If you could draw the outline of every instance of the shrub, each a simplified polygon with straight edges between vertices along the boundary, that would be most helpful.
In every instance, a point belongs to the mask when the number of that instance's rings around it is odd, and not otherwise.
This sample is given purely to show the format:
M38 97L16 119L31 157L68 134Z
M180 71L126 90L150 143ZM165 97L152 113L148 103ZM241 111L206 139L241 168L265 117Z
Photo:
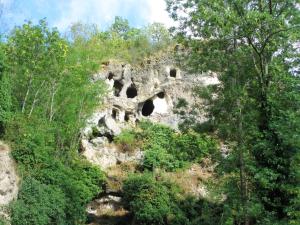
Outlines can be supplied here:
M189 105L188 104L187 100L183 98L179 98L177 103L175 107L175 108L179 109L181 108L185 108Z
M208 155L209 153L213 154L217 149L217 145L216 141L209 137L205 135L202 135L192 131L188 131L188 132L181 134L177 134L175 139L174 137L174 146L171 150L172 154L176 155L177 158L184 161L189 161L200 160L204 157Z
M144 121L140 123L140 127L143 131L139 133L138 138L142 139L144 143L143 148L145 150L147 150L152 147L152 146L157 145L165 149L167 149L171 147L174 132L171 128L164 125L158 124L154 124L148 121Z
M167 187L160 183L155 180L151 174L144 174L142 175L136 175L129 177L129 179L124 182L123 190L124 192L124 199L127 204L127 207L133 212L134 220L139 224L155 224L159 225L162 224L166 224L166 221L169 215L172 214L172 197Z
M85 160L80 158L76 150L68 149L65 151L57 148L55 141L55 130L52 124L46 123L33 117L29 121L21 116L16 118L8 127L6 136L12 143L12 154L18 163L19 172L24 177L32 177L32 179L23 183L22 188L24 195L20 195L14 207L13 217L21 221L17 224L31 224L26 222L30 217L37 221L37 224L52 224L47 222L50 215L46 214L39 217L36 213L35 208L26 211L27 203L26 201L31 201L26 195L31 189L35 191L32 186L39 185L38 193L32 197L32 202L36 198L45 198L41 195L48 192L48 186L56 192L51 194L55 197L55 193L61 193L59 198L69 206L61 209L65 215L65 221L56 224L68 224L72 225L80 222L84 222L86 218L86 214L85 210L86 204L90 201L99 193L104 182L104 174L97 168L93 166ZM56 202L49 199L45 199L49 201L48 208L55 207Z
M133 216L134 224L142 224L151 225L156 224L160 225L164 224L181 225L183 224L188 225L196 225L200 224L207 225L213 225L222 224L223 205L211 202L204 199L200 199L193 197L183 195L181 190L173 183L167 182L158 177L154 177L153 174L147 173L142 174L133 174L125 181L123 186L124 196L124 201L127 208L132 212Z
M163 125L157 124L153 124L149 122L142 122L140 126L143 130L137 136L143 140L143 149L145 152L145 156L143 162L143 166L145 169L152 170L156 168L160 168L164 169L168 171L173 171L177 169L182 168L192 162L199 161L210 154L215 154L217 151L217 145L216 141L208 136L203 134L199 134L193 131L189 130L185 132L181 133L177 133L170 128Z
M166 149L160 148L162 147L155 145L157 146L153 146L146 151L145 154L143 162L143 166L144 168L149 170L153 170L156 168L162 168L167 170L168 171L173 171L177 169L181 168L184 166L185 162L182 161L177 159L175 155L170 154Z
M45 185L34 179L29 177L24 180L21 187L17 201L13 203L12 208L12 224L17 225L41 225L54 224L61 225L66 224L66 213L65 215L66 203L64 193L56 187L51 185Z
M127 151L132 151L137 147L136 134L134 131L130 130L123 130L119 135L114 138L114 141L121 146L122 150Z

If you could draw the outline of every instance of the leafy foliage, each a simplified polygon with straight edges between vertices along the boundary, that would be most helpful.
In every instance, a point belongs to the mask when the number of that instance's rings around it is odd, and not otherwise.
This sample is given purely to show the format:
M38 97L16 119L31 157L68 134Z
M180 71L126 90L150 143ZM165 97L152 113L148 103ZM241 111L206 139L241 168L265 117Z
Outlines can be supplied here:
M33 181L24 182L24 190L32 182L39 183L43 187L51 185L51 189L58 191L46 194L51 198L51 194L55 195L58 192L63 194L59 197L69 206L61 209L65 215L58 224L73 224L77 221L85 221L85 205L96 195L101 191L101 187L104 181L104 174L97 168L92 166L77 156L75 151L61 152L60 148L56 150L55 133L56 128L43 121L23 118L21 115L14 123L10 123L6 136L6 138L12 142L13 156L17 161L20 172L24 177L32 177ZM25 206L31 203L23 203L23 198L30 198L31 193L26 191L17 199L13 217L16 212L16 221L19 220L18 224L26 223L29 217L34 219L35 213L39 211L39 205L32 205L31 210L27 210ZM47 207L54 207L56 205L55 201L49 200L49 204ZM44 218L39 224L50 224ZM40 196L32 196L33 199L42 197ZM44 204L42 200L40 204ZM45 212L49 210L45 209Z
M124 196L124 201L133 214L134 220L137 224L173 224L177 225L184 224L188 225L205 224L205 225L212 224L220 224L222 209L222 205L214 203L211 203L203 199L195 199L197 198L182 195L182 191L173 183L159 179L152 174L146 173L142 174L138 174L132 175L125 181L123 186Z
M121 145L122 149L122 150L127 151L133 151L137 146L138 148L138 141L136 139L136 133L131 130L123 130L119 135L114 138L115 143Z
M231 155L220 162L220 175L226 171L224 191L228 196L224 210L224 222L230 224L296 224L299 219L298 208L295 204L299 198L299 142L290 140L298 140L299 126L299 79L296 75L295 64L299 58L299 52L296 48L296 43L299 39L299 27L300 15L298 1L257 1L253 0L233 1L182 1L168 0L168 9L172 17L180 23L179 29L175 31L185 47L189 48L190 52L186 66L193 71L211 71L218 72L221 85L210 89L208 96L214 93L217 98L209 97L211 105L208 110L215 130L221 138L227 142L232 150ZM290 127L288 131L286 124Z
M158 124L153 124L144 120L140 125L141 131L136 132L132 131L126 131L116 138L117 141L126 143L130 145L138 142L135 140L140 140L142 149L145 153L143 164L144 169L151 170L158 168L164 169L168 171L173 171L186 166L192 162L199 161L210 154L214 154L216 152L217 146L216 142L211 138L205 135L198 134L192 131L188 131L182 134L181 133L177 134L174 130L166 126Z
M101 31L94 25L75 24L70 28L69 39L63 38L57 29L50 29L44 19L37 24L30 22L15 28L7 38L5 43L0 43L0 135L4 135L5 140L11 143L12 153L18 164L19 172L24 179L18 199L12 205L12 224L83 224L86 219L85 207L95 196L101 192L105 177L103 173L78 155L80 132L87 118L99 104L106 89L103 82L94 82L91 78L92 74L99 71L102 63L112 58L127 62L142 58L170 43L170 36L166 29L157 24L155 30L136 29L129 26L126 20L116 16L115 22L108 31ZM132 133L128 132L115 140L121 145L133 148L135 143ZM160 38L152 41L152 34Z
M123 190L125 194L124 198L125 202L128 202L128 206L133 213L134 211L134 217L138 224L166 224L166 220L168 216L171 212L172 203L171 198L169 191L167 187L155 181L155 180L151 174L146 174L141 176L134 176L128 179L124 184Z
M5 71L6 69L5 56L3 51L3 47L4 46L0 45L0 135L1 137L4 131L5 124L8 120L10 116L11 112L12 103L11 94L11 86L10 79L6 73Z
M38 225L51 224L56 224L61 225L66 224L66 217L65 212L66 206L65 197L61 190L56 187L51 185L47 185L43 184L32 178L28 177L23 182L19 194L18 199L19 200L12 205L12 224L19 225L28 225L34 224Z

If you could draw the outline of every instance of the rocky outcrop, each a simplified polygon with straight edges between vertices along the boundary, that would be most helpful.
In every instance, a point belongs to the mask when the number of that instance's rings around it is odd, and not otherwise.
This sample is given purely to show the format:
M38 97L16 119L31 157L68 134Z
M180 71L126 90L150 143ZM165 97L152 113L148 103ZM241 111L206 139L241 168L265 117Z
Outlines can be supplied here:
M9 147L0 141L0 217L4 217L6 218L8 217L8 213L6 209L9 203L17 197L18 191L18 183L19 179L17 175L16 170L15 164L11 157L10 156L10 151Z
M133 127L140 121L144 119L168 125L174 129L178 129L178 125L183 121L182 114L188 114L195 115L196 122L204 122L206 118L204 113L201 109L205 108L205 102L194 95L193 91L194 85L206 86L212 84L218 84L219 80L215 74L189 74L177 67L174 60L167 55L162 57L149 59L139 66L132 66L128 64L112 61L104 65L102 71L93 76L93 81L103 80L107 84L109 93L105 99L103 109L97 112L88 120L87 125L83 132L82 146L83 154L89 160L103 169L113 166L121 162L132 161L138 161L142 159L143 155L139 150L132 154L119 152L117 147L112 142L114 136L119 134L124 129Z
M194 122L205 122L207 119L204 112L206 104L204 100L196 96L193 91L195 86L206 86L212 84L218 84L219 80L215 74L189 74L176 66L175 61L166 55L162 57L149 59L144 61L143 65L137 66L133 66L114 61L111 61L103 66L103 70L93 76L93 81L103 80L108 86L108 94L104 101L104 105L101 110L96 111L88 121L86 126L82 131L82 139L81 143L82 153L88 160L101 168L107 173L107 183L104 192L101 196L90 203L87 209L90 221L90 225L103 224L120 224L125 221L130 217L130 213L124 209L122 199L122 182L126 178L128 173L133 172L137 166L143 159L143 153L140 149L136 149L129 151L122 150L118 144L114 143L114 137L122 132L122 130L135 127L142 119L147 119L155 123L161 123L177 129L179 124L183 122L184 118L183 115L188 115L193 116ZM189 170L185 171L180 174L172 173L166 175L175 182L181 183L186 192L198 196L203 196L207 195L207 189L197 181L208 174L199 166L195 165Z

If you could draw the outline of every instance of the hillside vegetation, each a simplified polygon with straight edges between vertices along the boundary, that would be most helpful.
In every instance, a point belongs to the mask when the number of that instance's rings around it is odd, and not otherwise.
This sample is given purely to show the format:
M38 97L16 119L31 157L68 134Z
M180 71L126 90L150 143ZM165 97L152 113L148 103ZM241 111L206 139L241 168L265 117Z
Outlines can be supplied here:
M143 161L132 173L126 175L121 185L124 204L131 216L123 224L168 225L298 225L300 220L300 131L299 26L300 22L299 1L250 0L228 1L193 0L189 1L167 0L169 14L180 25L169 31L160 24L156 23L140 29L130 27L127 20L117 17L107 31L101 31L94 25L74 24L64 36L55 29L50 28L44 20L37 24L29 22L15 29L0 42L0 137L11 146L13 157L16 161L21 182L18 197L10 206L12 225L78 225L87 223L86 205L101 194L107 179L105 173L90 163L80 155L80 131L86 120L97 107L101 107L107 89L103 82L91 82L92 74L99 71L102 65L112 58L136 65L150 55L163 51L176 43L184 51L177 51L174 56L185 69L197 73L212 71L217 73L221 84L195 90L195 94L206 100L208 121L198 125L189 120L180 126L181 132L162 125L142 120L134 130L125 130L113 140L128 151L139 147L145 154ZM201 197L189 194L174 176L184 174L193 165L201 165L209 161L214 170L206 180L209 194ZM220 142L229 148L228 156L221 155ZM7 222L0 219L1 225Z

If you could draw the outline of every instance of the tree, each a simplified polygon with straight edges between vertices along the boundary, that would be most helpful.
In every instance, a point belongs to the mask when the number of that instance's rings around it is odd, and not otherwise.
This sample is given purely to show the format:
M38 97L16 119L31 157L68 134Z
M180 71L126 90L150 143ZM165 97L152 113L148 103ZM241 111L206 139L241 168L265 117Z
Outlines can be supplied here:
M150 39L150 41L154 46L161 47L167 47L171 42L171 37L169 32L162 23L153 23L146 27L146 31L147 35Z
M34 25L30 22L29 22L21 27L17 27L9 38L6 50L9 63L11 77L16 81L13 91L18 94L15 99L20 103L22 113L26 114L30 117L36 107L38 102L44 106L44 112L48 110L50 121L53 113L53 102L54 96L57 90L58 84L64 72L63 68L65 61L67 50L67 44L60 36L57 30L49 30L45 21L40 21L39 25ZM50 101L45 100L50 97Z
M266 0L216 1L199 0L185 1L167 0L168 9L172 17L179 22L178 36L191 51L188 64L193 70L218 72L222 83L217 89L218 99L213 101L210 110L212 120L218 129L220 135L231 143L233 151L228 160L233 160L228 165L227 169L238 174L239 179L232 183L238 191L240 197L230 195L228 200L231 208L238 211L237 216L230 212L234 222L238 224L254 224L295 223L299 218L297 204L299 197L299 166L299 152L300 146L298 141L292 141L290 137L298 137L299 129L299 94L298 90L299 78L293 76L290 72L293 68L292 59L300 58L295 48L295 43L299 38L299 28L300 14L297 0L284 1ZM286 129L283 120L289 124L290 130ZM232 206L238 201L237 207ZM275 98L280 92L280 98Z
M116 16L113 24L111 25L110 30L111 32L116 34L120 36L121 37L126 40L128 37L128 32L129 32L131 28L130 29L129 23L127 19L123 19L122 17Z
M12 103L11 94L11 85L9 77L6 71L5 55L4 55L2 43L0 43L0 135L1 137L4 132L4 126L5 124L8 120L10 116L11 112Z

